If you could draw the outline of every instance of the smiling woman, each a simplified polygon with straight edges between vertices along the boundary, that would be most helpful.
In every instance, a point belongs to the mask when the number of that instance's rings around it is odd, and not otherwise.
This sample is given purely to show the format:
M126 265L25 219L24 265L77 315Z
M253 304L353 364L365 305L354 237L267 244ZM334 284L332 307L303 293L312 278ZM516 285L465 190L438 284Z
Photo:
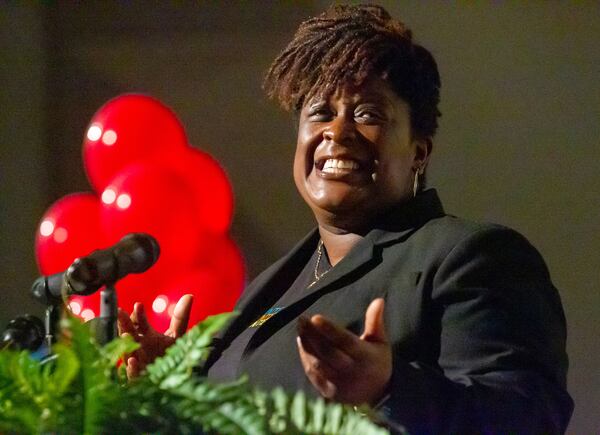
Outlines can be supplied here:
M267 92L286 108L300 113L293 177L300 194L314 213L317 226L309 235L250 284L235 308L240 313L216 340L207 364L198 370L213 379L228 380L246 373L255 384L268 388L281 386L353 405L368 404L381 411L392 431L404 427L411 433L562 433L574 407L566 389L565 321L560 299L541 256L522 235L502 226L470 222L445 213L435 190L424 188L424 178L437 125L440 81L435 61L427 50L413 42L411 31L378 6L336 6L301 24L291 43L274 62L264 81ZM127 361L128 372L132 377L184 331L191 300L184 297L177 306L166 337L151 330L138 303L130 319L121 313L121 328L141 341L143 347Z
M346 85L328 98L315 98L305 104L300 113L298 139L294 165L294 178L299 191L321 225L329 225L355 232L367 227L371 218L387 208L413 195L414 178L426 167L431 142L417 138L412 133L409 105L395 93L385 81L377 79L368 81L361 86ZM361 211L360 215L356 213L358 207Z

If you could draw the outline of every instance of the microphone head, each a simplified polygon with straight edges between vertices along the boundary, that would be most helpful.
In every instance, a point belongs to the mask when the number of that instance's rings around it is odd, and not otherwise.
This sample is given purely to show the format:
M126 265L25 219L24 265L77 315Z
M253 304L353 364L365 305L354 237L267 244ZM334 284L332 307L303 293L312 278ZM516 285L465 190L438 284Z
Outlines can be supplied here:
M90 295L103 286L111 286L125 276L131 273L143 273L157 261L160 253L159 245L153 237L144 233L131 233L122 238L119 242L112 247L101 250L97 250L84 257L78 258L74 261L64 274L64 290L69 294Z
M115 266L116 261L111 252L104 250L98 250L85 257L76 258L64 274L64 284L67 289L67 294L91 295L109 280L113 282L118 279L115 275Z
M130 233L121 239L114 247L114 254L118 263L118 274L120 278L130 273L141 273L147 270L158 260L160 253L160 249L158 243L155 238L148 234L144 233Z
M0 338L0 342L3 346L7 344L9 348L20 350L26 349L32 351L37 350L41 345L45 336L45 328L42 320L32 315L27 314L18 317L10 321Z

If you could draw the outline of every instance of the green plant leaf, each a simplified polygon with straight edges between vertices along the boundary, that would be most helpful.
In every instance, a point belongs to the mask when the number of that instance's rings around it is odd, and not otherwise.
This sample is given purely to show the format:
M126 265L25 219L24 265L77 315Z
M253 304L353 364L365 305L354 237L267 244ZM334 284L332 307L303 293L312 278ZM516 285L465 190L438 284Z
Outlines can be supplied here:
M102 433L107 421L116 420L120 410L127 407L127 396L121 393L121 389L117 381L114 365L110 357L104 357L100 347L95 341L88 324L83 324L79 319L71 317L65 320L65 325L70 332L71 340L71 346L78 356L80 361L80 368L79 375L74 384L75 389L80 398L81 404L78 410L81 417L73 421L80 421L79 431L86 434Z
M296 427L302 428L307 427L307 408L306 397L303 392L298 392L293 398L291 403L290 410L291 419L293 423Z
M105 345L103 347L101 351L103 357L107 359L110 365L116 365L119 359L123 357L124 354L129 354L140 348L140 344L135 341L130 335L125 337L118 337L114 339Z
M191 376L193 368L202 363L206 358L210 350L213 335L225 325L235 314L233 313L225 313L217 315L210 316L202 322L193 327L184 335L176 340L175 344L168 348L164 356L157 359L146 368L148 375L153 382L160 385L164 388L173 388L178 386Z
M9 350L2 350L0 356L0 429L4 431L11 431L19 433L33 433L37 432L39 424L39 416L41 411L36 402L32 401L31 394L36 394L27 381L27 373L33 373L32 366L35 362L31 360L26 352L16 352Z
M52 390L54 396L59 396L65 392L79 372L80 365L78 357L75 353L72 348L62 343L57 343L52 349L57 356L55 364L46 364L43 369L44 377L44 382L48 389Z
M97 345L88 326L73 318L67 318L63 323L65 339L54 347L55 357L42 363L33 359L25 352L0 351L0 431L15 433L71 433L75 434L128 433L195 434L202 430L222 434L319 434L378 435L388 433L370 421L368 417L355 412L349 407L337 404L327 404L323 399L309 400L303 392L290 395L281 389L265 392L251 387L246 377L227 383L211 383L206 378L195 376L193 370L209 352L213 334L231 318L231 313L210 318L190 330L171 347L164 356L148 367L148 373L133 381L121 385L114 364L122 354L132 352L138 346L129 339L118 339L103 347Z

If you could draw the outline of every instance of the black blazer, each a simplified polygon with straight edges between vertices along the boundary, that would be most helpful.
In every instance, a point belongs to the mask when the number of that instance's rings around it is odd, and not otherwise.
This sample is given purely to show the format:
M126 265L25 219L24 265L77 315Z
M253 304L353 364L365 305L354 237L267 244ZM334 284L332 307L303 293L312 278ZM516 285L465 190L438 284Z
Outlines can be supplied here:
M305 375L296 348L296 317L321 313L358 334L362 332L366 308L375 297L385 297L385 326L393 351L393 372L388 395L380 409L393 425L403 425L411 433L563 433L571 415L573 404L566 390L567 357L565 351L565 319L558 293L552 284L543 259L524 237L503 226L473 223L445 214L435 191L428 190L384 216L366 236L333 268L301 297L278 313L256 330L244 352L238 373L247 373L253 382L265 388L279 385L290 391L303 390L312 395L316 392ZM206 371L233 339L272 306L289 287L313 254L320 237L314 229L307 237L252 282L239 300L236 310L240 313L215 341L215 349L208 359Z

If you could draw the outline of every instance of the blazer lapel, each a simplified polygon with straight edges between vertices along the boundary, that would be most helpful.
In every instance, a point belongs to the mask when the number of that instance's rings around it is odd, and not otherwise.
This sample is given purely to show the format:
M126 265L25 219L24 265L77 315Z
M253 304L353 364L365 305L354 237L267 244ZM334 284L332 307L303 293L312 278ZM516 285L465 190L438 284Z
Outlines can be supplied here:
M319 240L318 229L314 229L306 236L287 254L259 275L243 293L235 308L237 314L227 326L213 337L212 343L213 347L205 363L201 368L200 374L205 375L210 367L220 356L223 351L230 345L231 341L267 310L273 306L284 292L288 289L309 260L313 253Z

